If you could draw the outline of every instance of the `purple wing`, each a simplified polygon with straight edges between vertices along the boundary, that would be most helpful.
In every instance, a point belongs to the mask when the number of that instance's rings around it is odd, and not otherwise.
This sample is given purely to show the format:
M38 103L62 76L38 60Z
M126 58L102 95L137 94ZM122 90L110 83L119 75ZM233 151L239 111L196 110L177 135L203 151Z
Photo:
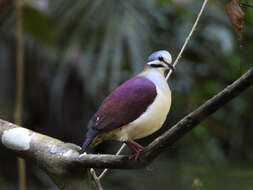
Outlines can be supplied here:
M92 118L89 123L88 128L103 132L107 132L120 127L133 121L139 117L143 112L145 112L148 107L154 100L157 94L155 85L149 80L143 77L135 77L125 82L117 88L104 100L102 104Z

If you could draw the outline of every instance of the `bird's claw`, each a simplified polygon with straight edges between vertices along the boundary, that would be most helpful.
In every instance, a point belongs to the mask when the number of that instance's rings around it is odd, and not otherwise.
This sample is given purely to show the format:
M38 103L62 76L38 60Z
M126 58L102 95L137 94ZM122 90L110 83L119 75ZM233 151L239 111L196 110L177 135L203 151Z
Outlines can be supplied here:
M129 160L136 160L134 161L138 160L138 159L140 155L140 152L142 151L137 151L139 152L136 152L132 155L129 156Z

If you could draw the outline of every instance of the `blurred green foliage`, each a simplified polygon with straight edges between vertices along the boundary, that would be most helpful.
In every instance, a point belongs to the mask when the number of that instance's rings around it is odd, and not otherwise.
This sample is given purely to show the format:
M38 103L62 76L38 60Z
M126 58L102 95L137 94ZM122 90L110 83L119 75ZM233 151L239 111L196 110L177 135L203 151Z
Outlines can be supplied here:
M167 49L176 57L201 5L201 1L193 0L127 0L123 1L113 0L101 1L78 0L74 1L55 0L53 1L43 0L26 1L23 14L25 35L25 91L24 126L29 128L69 142L81 144L86 130L86 123L109 91L125 80L141 71L148 55L157 49ZM252 178L253 174L253 145L252 88L232 102L228 104L183 138L173 147L168 147L168 151L163 153L147 170L119 170L111 171L104 179L105 189L177 189L209 190L217 189L242 189L249 190L253 188ZM171 126L188 113L196 108L236 79L252 65L253 37L253 9L245 9L246 16L243 33L244 37L243 41L238 41L228 20L222 1L213 0L208 5L195 33L169 82L173 93L173 104L166 124L159 132L142 140L141 143L146 144ZM12 121L13 106L15 95L15 14L11 3L8 8L1 12L0 19L0 118ZM5 150L0 150L0 183L1 189L17 189L17 173L14 156ZM42 171L28 161L29 189L54 189L54 186ZM113 153L121 144L114 142L105 142L95 150L101 152Z
M49 44L53 44L55 38L54 34L57 27L55 22L53 23L49 16L45 13L44 12L29 6L25 6L23 10L24 16L23 14L24 25L23 25L25 32L31 35L35 38L39 40L40 40L41 43Z

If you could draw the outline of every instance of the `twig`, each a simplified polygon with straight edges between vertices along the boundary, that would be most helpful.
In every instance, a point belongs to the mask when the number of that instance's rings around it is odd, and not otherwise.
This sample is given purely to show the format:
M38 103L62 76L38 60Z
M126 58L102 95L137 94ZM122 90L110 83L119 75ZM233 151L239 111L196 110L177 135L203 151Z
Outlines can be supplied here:
M90 171L91 175L92 175L95 182L99 190L103 190L102 186L100 181L104 175L108 172L108 169L107 168L103 170L103 171L99 176L99 177L97 176L95 171L94 168L91 168ZM127 144L123 143L120 148L117 152L116 155L119 155L123 150L126 146L126 145Z
M90 172L93 178L98 189L99 190L103 190L103 188L100 181L99 176L98 178L95 171L92 167L90 170Z
M14 119L16 124L22 126L22 117L23 99L24 79L24 72L23 51L23 23L22 16L23 0L16 0L16 96L14 112ZM22 158L18 158L17 160L18 166L18 174L19 186L19 190L26 190L26 179L25 166L25 162Z
M194 24L193 24L192 28L190 32L185 40L185 41L178 55L173 64L174 68L176 66L178 62L181 57L184 50L190 39L198 24L200 18L206 5L208 1L209 0L204 0L204 1L200 10ZM167 81L170 76L172 72L170 69L166 77L166 79Z
M126 145L124 142L118 151L117 151L116 155L119 155L123 150L126 146ZM104 169L102 173L100 174L98 178L100 179L107 173L108 169L106 169L108 168Z

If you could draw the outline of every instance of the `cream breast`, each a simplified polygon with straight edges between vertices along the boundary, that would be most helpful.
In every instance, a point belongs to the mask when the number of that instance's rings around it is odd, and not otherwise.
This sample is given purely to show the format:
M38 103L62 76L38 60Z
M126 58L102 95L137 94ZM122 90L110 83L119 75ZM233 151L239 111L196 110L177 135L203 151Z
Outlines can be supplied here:
M157 95L153 102L141 116L135 120L128 124L122 127L120 131L119 129L116 134L116 139L122 141L126 141L129 139L139 139L147 136L150 135L161 128L167 117L167 115L170 109L171 103L171 92L166 80L162 73L159 70L155 69L151 69L142 74L141 75L145 77L154 83L156 87Z

